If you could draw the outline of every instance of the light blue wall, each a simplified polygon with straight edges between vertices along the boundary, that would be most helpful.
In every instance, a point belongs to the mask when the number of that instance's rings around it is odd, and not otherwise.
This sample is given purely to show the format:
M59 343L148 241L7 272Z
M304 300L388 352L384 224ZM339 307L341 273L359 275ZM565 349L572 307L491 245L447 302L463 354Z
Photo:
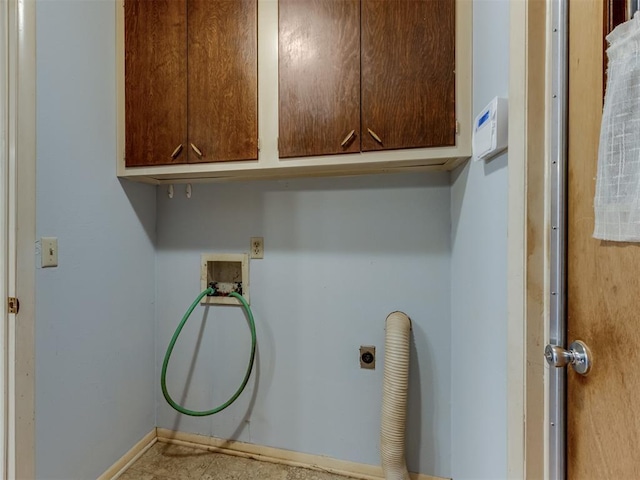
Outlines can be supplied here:
M45 480L91 479L99 475L155 426L154 305L155 188L119 182L115 174L115 9L112 1L37 1L37 235L59 237L59 268L37 269L36 276L36 460L37 478Z
M383 362L384 316L399 308L414 319L407 453L410 469L460 480L505 478L506 474L506 262L507 155L486 163L471 163L449 174L396 175L194 186L193 199L187 200L178 186L173 201L152 188L115 179L115 12L111 1L38 0L38 28L38 236L58 236L60 244L60 268L37 271L36 364L36 448L38 479L94 479L156 424L168 428L377 464L382 370L364 371L358 368L357 347L362 344L375 344ZM250 236L265 236L265 260L251 261L252 301L258 326L259 354L255 375L239 402L218 416L202 420L178 416L164 403L157 380L164 349L182 313L198 292L200 253L247 251ZM226 400L242 376L248 351L248 332L240 310L232 306L197 310L177 346L169 371L169 389L191 408L206 408ZM474 112L478 112L493 96L508 93L508 0L474 1Z
M507 425L506 420L507 390L506 386L507 290L507 154L486 162L470 162L452 174L451 201L452 229L452 294L451 302L452 356L452 475L456 480L489 479L494 480L506 478ZM475 0L474 4L474 116L494 97L508 95L509 21L509 0Z
M413 338L407 452L410 469L443 476L450 476L450 201L449 174L416 174L204 185L194 185L193 198L186 200L181 186L170 200L162 187L158 191L157 285L158 369L170 337L184 311L199 292L200 253L236 253L248 251L250 236L264 236L265 259L250 262L251 300L256 319L259 351L256 373L238 402L215 417L194 419L178 415L166 404L158 388L158 426L378 465L382 364L374 371L359 369L358 352L359 345L377 345L380 363L384 359L384 320L391 311L403 310L413 319ZM207 409L228 399L242 378L249 352L249 332L240 307L197 308L178 343L169 370L169 389L177 399L194 409Z

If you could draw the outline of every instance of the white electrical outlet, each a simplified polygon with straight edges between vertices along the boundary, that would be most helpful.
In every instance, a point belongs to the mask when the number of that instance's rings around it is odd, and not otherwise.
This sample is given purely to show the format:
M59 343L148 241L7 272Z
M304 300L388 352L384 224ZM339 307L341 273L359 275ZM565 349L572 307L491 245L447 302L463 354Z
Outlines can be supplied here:
M252 237L251 239L250 258L255 259L264 259L264 242L263 237Z
M41 265L43 268L50 267L58 267L58 247L57 238L53 237L41 237Z

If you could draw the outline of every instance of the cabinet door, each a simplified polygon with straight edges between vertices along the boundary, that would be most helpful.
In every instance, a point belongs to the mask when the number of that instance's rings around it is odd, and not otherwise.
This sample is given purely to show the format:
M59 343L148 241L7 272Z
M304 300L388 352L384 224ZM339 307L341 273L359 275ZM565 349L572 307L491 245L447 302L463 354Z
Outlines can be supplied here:
M125 0L125 156L126 166L141 166L185 163L187 142L187 53L186 49L187 29L186 21L187 9L186 0Z
M358 152L360 148L360 0L279 0L279 157L288 157Z
M189 88L189 163L243 160L257 159L258 151L257 100L257 0L189 0L188 24Z
M455 146L455 0L362 0L362 151L420 147Z

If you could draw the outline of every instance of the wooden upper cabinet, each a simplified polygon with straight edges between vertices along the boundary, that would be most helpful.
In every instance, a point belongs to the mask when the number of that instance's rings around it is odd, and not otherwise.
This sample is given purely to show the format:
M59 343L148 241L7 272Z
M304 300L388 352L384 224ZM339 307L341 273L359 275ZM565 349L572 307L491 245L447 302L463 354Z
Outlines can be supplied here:
M125 13L125 157L127 166L158 165L177 163L184 163L187 140L187 0L152 1L148 0L126 0L124 5Z
M189 139L189 163L258 159L257 90L257 0L189 0L188 19L189 90L188 111Z
M124 0L115 2L117 54L118 176L153 183L353 174L407 170L452 170L470 157L472 138L472 2L467 0Z
M360 152L360 0L279 0L279 154L281 158L302 156Z
M455 146L455 2L451 0L279 0L279 7L279 156L286 157L438 146Z
M455 2L451 0L362 0L362 151L424 147L455 146Z
M257 0L125 0L124 24L125 34L125 162L127 167L258 159L257 96Z

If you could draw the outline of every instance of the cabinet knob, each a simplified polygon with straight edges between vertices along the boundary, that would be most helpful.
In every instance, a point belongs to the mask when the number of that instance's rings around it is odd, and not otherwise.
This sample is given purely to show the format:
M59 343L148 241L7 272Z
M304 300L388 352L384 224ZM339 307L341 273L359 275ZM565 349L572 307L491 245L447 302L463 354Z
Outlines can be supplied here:
M367 128L368 132L371 136L377 142L381 145L383 145L382 139L373 131L369 128Z
M348 145L355 136L355 130L353 130L349 133L348 133L341 143L341 146L344 147Z
M171 155L171 158L175 160L180 154L182 152L183 148L183 144L179 144L181 145L178 145Z
M203 157L203 154L201 150L196 146L192 143L191 142L191 147L194 152L200 157Z

